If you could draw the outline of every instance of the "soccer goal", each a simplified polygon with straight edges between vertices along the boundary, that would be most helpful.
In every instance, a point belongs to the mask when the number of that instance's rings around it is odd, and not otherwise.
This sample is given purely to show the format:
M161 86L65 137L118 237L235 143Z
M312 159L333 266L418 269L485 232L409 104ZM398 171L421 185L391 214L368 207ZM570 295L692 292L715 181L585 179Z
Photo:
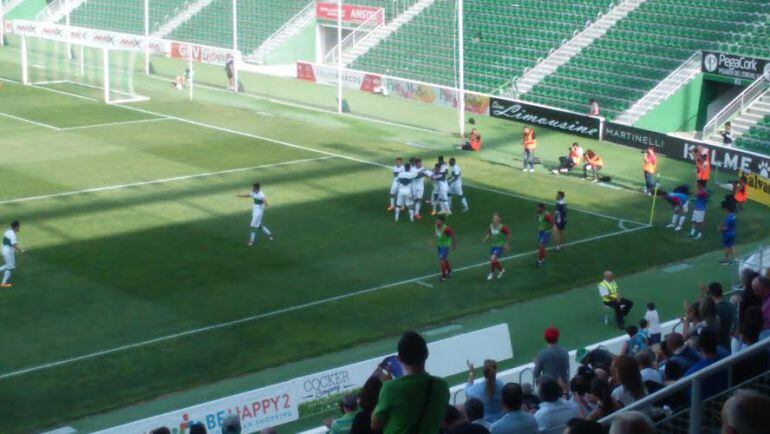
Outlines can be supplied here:
M108 48L79 42L74 42L27 36L21 38L21 52L22 80L25 85L45 86L60 92L68 93L103 101L109 104L117 104L150 100L149 97L140 95L135 91L134 78L142 72L144 58L141 52L136 50Z

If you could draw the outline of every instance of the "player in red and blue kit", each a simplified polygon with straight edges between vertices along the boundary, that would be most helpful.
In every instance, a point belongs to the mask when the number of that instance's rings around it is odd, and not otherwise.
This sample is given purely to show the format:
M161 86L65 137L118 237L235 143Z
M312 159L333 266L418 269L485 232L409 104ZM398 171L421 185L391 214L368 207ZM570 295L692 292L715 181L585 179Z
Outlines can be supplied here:
M446 217L440 214L437 218L435 228L435 243L439 260L441 275L441 281L448 279L451 275L451 267L449 263L448 258L450 248L454 250L456 247L456 237L452 230L446 223Z
M501 222L501 218L498 213L494 213L492 222L481 242L490 241L490 271L486 279L491 281L497 272L497 279L501 278L505 271L499 261L502 256L503 252L509 250L511 234L508 228Z
M554 222L553 216L545 210L545 205L541 203L536 206L538 223L538 259L536 264L539 269L544 264L546 248L550 241L550 237Z
M718 262L721 264L732 264L735 255L734 248L736 233L737 221L735 205L733 202L723 201L722 204L722 208L726 215L724 222L718 229L722 234L722 244L724 248L724 258Z
M689 186L683 185L675 188L673 193L666 194L666 198L673 208L672 222L665 228L674 228L675 231L679 231L682 229L688 209L689 195Z
M692 223L691 230L689 236L697 240L702 238L703 234L703 227L705 219L705 215L709 196L706 186L706 181L702 180L697 180L697 187L698 189L695 196L694 207L691 219Z
M553 232L556 239L555 251L561 251L564 238L564 232L567 222L567 205L565 199L565 193L562 191L558 191L556 195L556 206L554 215L555 219Z

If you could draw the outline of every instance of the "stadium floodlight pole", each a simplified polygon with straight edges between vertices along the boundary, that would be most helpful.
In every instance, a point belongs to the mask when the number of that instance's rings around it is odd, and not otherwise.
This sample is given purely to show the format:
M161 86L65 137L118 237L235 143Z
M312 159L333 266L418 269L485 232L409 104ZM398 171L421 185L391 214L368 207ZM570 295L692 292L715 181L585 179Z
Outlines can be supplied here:
M459 82L458 97L458 101L459 133L461 137L465 137L465 91L464 68L464 35L463 0L458 0L457 4L458 10L458 37L459 41L458 46L458 52L459 60L458 64L459 70L458 78Z
M66 0L66 5L65 24L67 29L68 35L70 32L70 0ZM68 37L68 41L66 45L67 53L67 59L72 61L72 47L69 41L69 34Z
M106 47L102 49L103 63L103 85L104 83L103 94L105 103L110 104L110 82L109 59L109 51Z
M5 0L0 0L0 46L4 46L5 45L4 40L5 42L5 20L4 16L5 10L5 6L4 4Z
M342 48L341 44L342 40L342 4L343 0L337 0L337 48L336 46L337 54L337 73L338 77L337 90L337 109L338 113L342 113L343 104L342 103Z
M145 74L148 75L150 74L150 60L149 21L149 0L144 0L144 23L145 45L144 49L145 59L144 66Z
M233 91L238 94L239 88L239 83L238 62L239 60L237 55L238 51L238 25L237 4L237 0L232 0L232 23L233 31L232 29L233 43L232 41L233 49L233 74L234 82Z
M189 100L192 101L193 99L193 88L194 78L192 49L188 49L188 71L187 78L188 78L187 82L189 93Z
M22 35L21 38L21 56L22 78L22 83L25 85L29 85L28 57L27 46L27 40L26 36Z

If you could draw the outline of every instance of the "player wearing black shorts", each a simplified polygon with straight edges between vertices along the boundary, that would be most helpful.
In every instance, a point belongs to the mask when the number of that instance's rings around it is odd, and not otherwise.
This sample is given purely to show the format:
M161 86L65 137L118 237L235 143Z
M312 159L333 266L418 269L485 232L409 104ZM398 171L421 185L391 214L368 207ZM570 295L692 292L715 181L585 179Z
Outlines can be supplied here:
M562 244L564 239L564 232L567 222L566 218L567 216L567 205L565 199L565 193L562 191L558 191L556 195L555 222L553 230L556 243L555 250L559 252L562 248Z

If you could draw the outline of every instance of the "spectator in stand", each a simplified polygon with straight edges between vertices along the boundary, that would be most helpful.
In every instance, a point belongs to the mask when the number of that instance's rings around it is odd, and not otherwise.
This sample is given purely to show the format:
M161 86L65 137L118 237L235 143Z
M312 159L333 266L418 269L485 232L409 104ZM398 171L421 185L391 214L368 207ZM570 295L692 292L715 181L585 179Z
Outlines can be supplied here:
M701 355L701 359L690 367L685 373L686 376L693 374L719 361L728 355L727 350L718 346L716 330L710 328L706 328L702 330L698 339L698 348ZM722 371L705 378L702 382L702 397L707 398L727 388L727 371Z
M635 357L640 367L640 374L643 382L646 386L650 382L663 385L663 377L659 371L653 367L653 360L649 350L645 350L638 353Z
M595 99L591 98L589 100L589 109L587 113L590 116L599 116L600 112L600 108L598 103Z
M648 416L641 412L635 411L629 411L620 414L613 419L609 432L609 434L656 434L656 431L652 422Z
M559 380L565 384L569 383L570 359L568 351L558 345L559 331L554 327L548 327L544 333L544 338L548 346L540 351L537 355L534 362L535 364L533 374L536 383L542 376L546 375Z
M479 131L474 127L470 132L467 140L460 146L458 146L458 149L469 151L479 151L482 145L482 139ZM472 124L475 124L475 120L472 119Z
M618 409L611 395L611 389L609 383L605 379L599 378L594 378L591 383L588 395L586 395L588 400L595 407L593 411L585 416L587 419L597 421L611 414Z
M738 390L733 396L726 401L722 409L722 434L766 434L770 423L770 398L755 391L751 390Z
M571 379L569 384L571 401L577 405L581 416L591 413L595 408L593 404L587 399L587 395L590 384L588 378L584 375L578 374Z
M588 179L588 171L590 170L592 173L592 182L595 183L599 181L598 175L600 170L603 168L603 160L596 152L592 150L586 151L584 156L585 160L584 169L584 179Z
M439 432L442 434L447 434L464 422L462 415L458 409L454 406L448 403L445 407L445 411L444 415Z
M539 389L539 394L541 402L539 410L534 415L539 429L539 433L544 434L561 434L569 420L579 415L579 407L573 402L562 399L563 390L556 378L549 376L544 376L540 378Z
M686 339L694 345L697 345L697 339L704 329L709 328L715 331L719 330L720 326L719 318L716 311L716 305L712 299L706 297L691 305L686 300L684 304L686 314L683 323L683 333Z
M612 371L613 381L616 386L612 392L612 396L617 406L624 407L647 396L647 391L643 383L638 362L632 356L621 355L616 358L613 364Z
M617 327L624 330L625 318L629 313L633 306L633 302L620 296L618 285L616 281L613 272L608 270L604 272L604 280L599 283L598 288L603 304L611 308L615 311L616 321Z
M523 389L519 384L509 383L503 387L501 395L504 414L499 420L492 425L491 434L537 434L538 430L538 425L535 418L532 414L522 411L523 399Z
M598 347L589 351L584 348L578 349L575 360L584 366L587 366L595 370L600 369L606 372L609 372L611 367L612 362L615 356L606 349Z
M171 434L171 432L169 428L165 427L161 427L154 429L149 433L152 434Z
M763 326L762 314L759 307L753 306L745 311L743 319L739 327L740 346L735 351L742 351L760 340L760 336ZM733 384L739 384L745 381L758 376L767 371L770 364L768 359L770 355L766 352L759 352L757 354L739 362L733 367Z
M649 325L648 321L644 318L643 318L639 320L638 331L638 333L642 335L644 339L644 342L647 347L651 346L650 339Z
M751 286L751 290L756 297L760 300L764 325L764 329L766 330L770 329L770 280L761 276L757 276L752 282Z
M659 313L656 309L655 303L649 301L646 306L647 308L644 319L647 321L649 334L649 344L652 345L659 344L661 341L661 333Z
M491 423L484 419L485 411L485 407L482 401L476 398L470 398L464 403L463 407L465 414L466 420L473 424L480 425L488 431L491 430Z
M484 413L484 418L488 423L493 423L499 419L502 415L501 398L501 394L503 383L496 378L497 370L497 363L493 360L484 360L483 371L484 379L477 382L475 380L474 365L469 361L467 361L469 372L468 380L465 387L466 397L479 399L483 403Z
M226 416L222 422L222 426L221 430L222 434L240 434L242 429L240 418L237 414L231 414Z
M607 432L606 428L601 424L595 421L587 420L580 418L574 418L567 422L567 427L564 431L564 434L606 434Z
M371 428L371 420L372 414L378 402L380 393L383 383L379 376L373 375L366 381L359 394L358 402L360 410L356 415L353 421L350 432L352 434L374 434Z
M731 121L730 123L729 121L724 124L724 128L722 132L721 130L721 134L723 141L723 145L726 146L731 147L733 143L732 128Z
M443 379L429 375L425 370L425 363L429 355L426 341L418 333L409 331L402 336L398 344L398 359L404 369L404 376L384 383L380 394L379 401L372 415L372 430L386 434L409 432L417 434L433 434L438 431L449 399L449 387Z
M760 308L756 306L752 306L745 311L738 327L739 344L734 347L733 353L739 352L747 348L751 345L759 341L760 334L764 327L764 320L762 316L762 312Z
M700 360L700 357L696 351L685 343L684 338L679 332L672 332L665 336L664 350L668 352L666 360L659 360L658 364L660 369L666 372L666 365L673 361L678 364L682 371L682 372L686 372L692 365Z
M199 422L195 422L189 426L189 429L188 434L207 434L207 431L203 423Z
M329 429L329 434L350 434L353 422L358 412L358 404L356 395L346 394L339 403L339 406L342 416L335 420L327 419L324 423Z
M522 393L522 409L527 412L531 412L534 413L539 407L540 399L534 392L532 383L525 383L521 385Z
M636 326L632 325L626 328L626 332L629 338L624 344L620 353L622 355L628 355L633 357L647 348L646 338L644 334L639 332L639 330Z
M656 184L655 176L657 169L657 157L654 148L651 144L644 153L643 158L643 168L645 183L645 187L644 191L647 195L651 195L654 193Z
M706 287L701 284L702 297L709 297L715 303L716 313L719 322L718 329L718 341L720 346L729 349L731 337L735 324L735 306L731 303L723 299L723 288L721 284L717 282L712 282Z

